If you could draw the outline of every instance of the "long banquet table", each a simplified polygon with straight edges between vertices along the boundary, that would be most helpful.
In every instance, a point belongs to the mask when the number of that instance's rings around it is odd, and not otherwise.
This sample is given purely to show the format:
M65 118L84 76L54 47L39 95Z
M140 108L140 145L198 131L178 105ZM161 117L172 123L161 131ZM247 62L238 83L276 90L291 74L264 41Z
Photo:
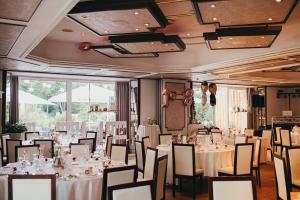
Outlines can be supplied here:
M233 165L234 155L234 147L229 145L227 147L223 146L217 147L214 145L203 146L201 147L197 145L195 147L196 167L204 169L204 176L208 176L210 177L217 176L218 174L217 169L223 167L228 167ZM166 181L169 185L173 183L172 176L173 171L172 154L172 149L171 145L160 145L156 147L158 150L158 157L160 157L164 155L168 155L167 179Z

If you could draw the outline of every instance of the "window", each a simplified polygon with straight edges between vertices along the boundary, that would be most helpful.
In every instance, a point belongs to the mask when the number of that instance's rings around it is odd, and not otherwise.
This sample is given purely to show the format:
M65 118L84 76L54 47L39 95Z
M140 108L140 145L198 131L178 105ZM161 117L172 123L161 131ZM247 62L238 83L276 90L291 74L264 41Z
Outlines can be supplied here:
M53 128L56 122L66 122L66 111L67 107L66 96L66 82L64 81L52 80L54 81L44 80L39 80L24 78L19 78L19 118L20 122L29 123L34 121L38 130L44 130L48 128ZM58 95L60 98L59 100Z
M196 119L197 121L202 123L204 126L208 127L212 127L214 124L214 108L209 104L210 100L209 96L209 92L207 92L207 103L204 105L201 104L201 101L202 93L200 89L200 85L196 87L199 88L199 89L195 91L195 98L194 96L196 115Z

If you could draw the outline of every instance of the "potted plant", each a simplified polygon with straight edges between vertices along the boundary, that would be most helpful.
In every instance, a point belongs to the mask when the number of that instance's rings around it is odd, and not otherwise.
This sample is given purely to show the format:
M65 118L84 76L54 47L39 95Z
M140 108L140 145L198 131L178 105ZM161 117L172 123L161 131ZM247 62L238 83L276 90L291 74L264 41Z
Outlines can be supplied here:
M22 133L23 133L28 130L27 129L26 125L23 123L6 123L5 126L5 133L10 134L10 138L15 139L22 139Z

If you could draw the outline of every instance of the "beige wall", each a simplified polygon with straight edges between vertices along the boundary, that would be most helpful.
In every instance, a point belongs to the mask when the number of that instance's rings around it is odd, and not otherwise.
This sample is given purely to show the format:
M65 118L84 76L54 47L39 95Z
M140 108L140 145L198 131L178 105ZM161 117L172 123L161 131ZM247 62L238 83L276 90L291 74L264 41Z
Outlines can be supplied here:
M140 118L141 122L145 121L149 117L154 120L158 120L157 117L157 107L158 101L157 103L158 97L158 93L157 89L158 85L158 81L157 80L145 79L141 79L140 82L140 93L141 91L140 98Z
M281 97L282 98L277 98L277 94L278 90L282 90L285 92L293 92L297 89L300 89L300 87L288 88L268 87L267 86L266 95L266 99L267 119L267 124L271 126L271 122L272 116L282 116L282 111L287 110L289 110L289 100L290 99ZM291 109L293 112L293 116L300 116L300 97L296 97L296 98L291 97Z

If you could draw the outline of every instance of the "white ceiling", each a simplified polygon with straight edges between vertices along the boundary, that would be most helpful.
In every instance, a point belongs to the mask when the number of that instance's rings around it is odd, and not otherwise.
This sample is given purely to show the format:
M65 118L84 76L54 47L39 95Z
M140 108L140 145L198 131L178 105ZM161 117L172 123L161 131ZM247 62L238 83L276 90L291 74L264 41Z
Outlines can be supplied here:
M163 0L157 1L170 23L166 28L157 31L167 34L178 34L184 41L187 45L185 51L172 53L161 53L159 57L155 58L117 58L113 59L105 56L94 51L85 51L79 50L79 45L83 42L90 42L95 45L102 45L109 44L108 38L99 36L65 16L78 0L67 0L63 3L58 0L44 0L39 7L29 23L26 23L27 27L23 36L19 38L17 43L8 56L13 59L26 60L44 66L55 66L88 68L121 71L118 75L125 71L131 71L135 73L126 75L136 77L155 77L188 78L198 81L207 80L227 83L232 81L238 84L250 84L257 85L266 84L285 83L276 76L273 82L264 81L264 77L262 74L262 79L250 79L258 74L246 74L250 80L245 80L245 74L233 77L230 73L220 74L214 71L220 68L236 66L247 63L254 63L249 65L247 69L251 69L255 64L255 62L277 58L286 58L292 55L300 54L300 4L297 5L287 22L283 27L282 31L272 46L268 48L217 50L209 50L204 42L202 35L203 32L211 32L215 30L215 25L200 25L196 19L192 8L191 1L185 0L179 1L173 0L169 1ZM64 32L63 29L72 30L72 32Z

